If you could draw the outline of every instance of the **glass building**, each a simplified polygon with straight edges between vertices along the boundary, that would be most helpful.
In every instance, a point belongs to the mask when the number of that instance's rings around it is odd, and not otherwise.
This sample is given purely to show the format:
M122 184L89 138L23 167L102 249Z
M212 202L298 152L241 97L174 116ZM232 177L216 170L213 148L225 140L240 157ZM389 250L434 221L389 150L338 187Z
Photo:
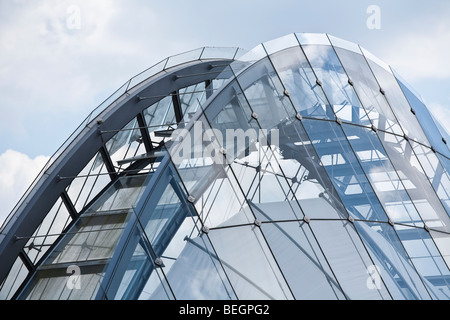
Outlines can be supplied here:
M0 299L276 299L396 299L450 299L450 164L449 135L427 109L422 99L390 67L356 44L325 34L291 34L262 44L249 51L233 48L203 48L168 58L129 80L101 105L95 109L51 159L2 226L0 236Z

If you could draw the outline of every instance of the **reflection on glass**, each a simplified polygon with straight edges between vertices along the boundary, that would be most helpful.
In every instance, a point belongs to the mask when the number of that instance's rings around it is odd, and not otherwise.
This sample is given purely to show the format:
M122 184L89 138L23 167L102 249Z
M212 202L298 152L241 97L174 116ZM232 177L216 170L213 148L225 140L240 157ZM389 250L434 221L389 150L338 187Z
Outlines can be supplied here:
M303 49L317 77L322 83L322 87L337 117L345 121L363 125L371 126L371 124L364 109L360 103L355 91L350 83L346 74L333 48L329 46L320 46L306 45Z
M355 224L356 229L360 235L375 265L380 272L381 278L378 280L384 283L393 299L398 300L406 300L431 299L424 285L403 246L394 228L388 224L384 223L380 223L357 221Z
M440 160L438 155L432 150L420 144L413 141L410 141L415 154L428 179L445 208L450 217L450 177L449 166L442 166L447 164L447 160L443 158ZM448 231L448 226L446 230Z
M75 222L39 268L28 285L21 294L21 298L28 299L92 299L96 296L105 268L113 254L129 217L130 210L146 181L146 176L137 176L135 177L127 177L120 179L113 185ZM80 290L76 290L66 285L70 266L75 266L79 272Z
M371 275L376 278L381 276L376 268L373 268L374 264L368 255L353 225L345 221L315 221L311 220L310 224L320 246L331 268L345 295L350 299L361 299L365 300L374 299L391 299L385 285L382 281L377 282L375 286L371 284Z
M67 188L67 193L77 211L81 211L111 180L103 161L100 153L97 153L71 183Z
M429 233L424 229L398 225L396 225L395 228L400 239L413 264L423 279L423 283L427 287L430 294L433 299L447 299L450 295L450 272L448 267L442 257Z
M286 94L288 94L295 108L299 114L306 117L332 119L336 118L321 88L316 82L316 77L312 69L304 55L300 47L295 47L271 55L270 58L286 90Z
M410 138L429 146L429 143L415 115L410 111L411 107L405 97L398 83L393 74L387 71L377 64L370 60L368 60L369 65L384 93L389 104L394 114L405 133Z
M119 172L123 167L118 161L134 157L141 154L145 153L145 147L143 143L141 132L139 128L138 122L136 118L131 121L123 128L114 135L106 144L106 148L114 166L118 168Z
M443 142L441 133L436 123L431 114L422 101L414 94L411 91L407 85L403 83L397 78L397 80L403 93L408 101L411 107L415 112L417 116L417 120L419 121L431 144L438 151L445 155L445 156L450 157L450 151L447 144Z
M342 131L341 127L337 123L321 121L304 120L303 123L306 131L309 135L316 151L342 201L347 209L355 219L387 221L387 217L357 159L350 144Z
M294 295L295 299L300 300L308 300L312 299L329 300L344 299L346 298L343 293L318 245L309 227L303 222L285 222L283 223L266 223L262 224L262 231L275 258Z
M293 299L292 295L258 227L254 226L243 226L239 227L211 230L208 234L218 256L238 299L259 299L263 300L272 299L280 300Z
M360 164L372 186L372 187L390 219L395 222L402 223L408 223L414 225L423 225L422 221L414 205L404 187L402 182L393 167L375 132L374 133L371 129L343 124L342 126L349 142L358 159Z
M288 34L288 35L263 43L263 45L268 55L269 55L276 52L290 48L290 47L299 46L299 44L295 34Z
M403 131L380 89L380 87L375 78L364 56L341 48L335 48L336 52L343 67L353 84L353 86L369 118L376 128L392 133L403 135Z

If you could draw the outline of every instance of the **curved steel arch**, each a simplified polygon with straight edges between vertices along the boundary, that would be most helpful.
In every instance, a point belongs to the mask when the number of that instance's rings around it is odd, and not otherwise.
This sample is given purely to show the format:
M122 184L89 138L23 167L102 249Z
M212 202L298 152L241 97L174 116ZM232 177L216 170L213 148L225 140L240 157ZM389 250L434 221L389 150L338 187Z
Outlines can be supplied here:
M0 240L0 255L2 259L0 266L0 283L6 278L17 257L21 257L28 269L32 270L34 267L31 261L27 261L27 257L23 250L28 240L39 226L56 201L84 167L99 151L103 149L105 144L117 131L139 115L149 106L181 89L195 84L212 80L222 76L222 71L234 60L221 58L212 59L190 61L159 72L134 87L129 89L87 124L43 174L3 228ZM181 120L177 115L177 123Z

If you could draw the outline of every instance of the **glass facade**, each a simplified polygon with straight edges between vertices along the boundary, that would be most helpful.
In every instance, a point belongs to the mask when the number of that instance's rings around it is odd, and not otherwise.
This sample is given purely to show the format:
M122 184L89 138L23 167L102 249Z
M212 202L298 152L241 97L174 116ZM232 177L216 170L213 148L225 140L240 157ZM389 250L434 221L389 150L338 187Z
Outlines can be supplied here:
M56 177L71 180L55 198L48 212L32 235L22 238L24 244L1 284L0 297L6 299L104 299L207 300L292 299L449 300L450 293L450 161L445 129L433 118L422 101L396 73L358 45L324 34L291 34L260 45L246 53L233 49L204 48L169 58L154 67L160 71L134 86L136 99L128 99L110 115L111 123L134 105L141 106L141 111L126 118L121 126L100 131L100 142L75 176L65 178L62 172ZM166 80L167 93L156 97L148 97L149 90L156 90ZM208 63L206 73L193 70L202 63ZM20 210L9 221L9 225L20 221ZM77 156L63 153L60 157Z

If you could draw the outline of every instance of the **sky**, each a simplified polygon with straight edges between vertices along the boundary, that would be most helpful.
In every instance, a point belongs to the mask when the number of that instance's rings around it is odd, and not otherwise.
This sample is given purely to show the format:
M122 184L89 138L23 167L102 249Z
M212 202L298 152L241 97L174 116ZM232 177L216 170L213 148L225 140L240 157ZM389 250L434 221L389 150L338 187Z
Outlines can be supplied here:
M91 111L131 77L169 56L205 46L226 47L239 47L249 50L261 43L295 32L313 32L326 33L359 44L395 69L422 97L433 114L445 125L450 123L450 20L450 1L436 0L279 0L275 1L259 0L174 0L166 1L142 0L0 0L0 223L12 209L43 166Z

